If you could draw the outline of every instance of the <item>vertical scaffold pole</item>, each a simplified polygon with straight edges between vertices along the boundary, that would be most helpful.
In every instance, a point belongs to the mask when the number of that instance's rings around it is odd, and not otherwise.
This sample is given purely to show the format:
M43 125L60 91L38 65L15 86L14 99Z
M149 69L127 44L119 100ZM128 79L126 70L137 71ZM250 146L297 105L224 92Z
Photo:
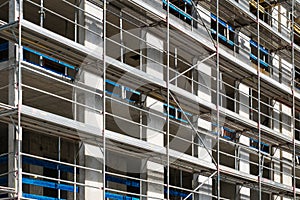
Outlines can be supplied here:
M220 194L221 190L220 181L220 132L221 134L220 127L220 108L219 110L220 104L220 71L219 58L220 60L219 53L219 20L220 16L219 9L219 0L217 0L216 3L216 8L217 22L216 33L217 37L216 38L216 65L217 81L216 79L217 88L216 93L217 91L216 97L217 95L216 109L217 113L217 199L219 200L221 195Z
M170 142L170 90L169 86L170 76L170 36L170 20L169 22L170 16L170 4L169 0L167 0L167 42L167 79L166 83L167 91L167 128L166 132L167 136L167 176L167 200L171 199L170 198L170 157L169 153L170 147L169 148Z
M295 108L295 66L294 55L295 51L294 46L294 33L295 35L294 28L295 22L294 18L294 14L295 10L294 11L295 4L295 0L292 0L292 13L291 34L291 48L292 52L291 53L292 71L292 80L291 84L292 94L292 126L291 130L293 135L293 198L296 199L296 151L295 125L295 113L296 115Z
M103 117L102 133L103 137L103 167L102 171L103 175L103 200L106 199L106 194L105 196L106 190L106 184L105 186L106 180L106 139L105 135L106 123L106 115L105 117L106 109L106 103L105 105L106 100L106 96L105 92L106 88L106 44L106 22L107 4L107 0L103 0L103 99L102 111Z
M23 10L23 0L19 0L19 16L18 33L19 31L18 38L18 49L17 47L18 53L18 103L18 114L17 135L16 139L17 141L17 180L18 178L17 184L18 182L17 191L17 196L18 200L22 198L22 159L21 155L22 147L22 135L21 118L22 98L22 75L21 71L22 65L21 67L21 62L23 58L22 43L22 30Z
M257 88L258 98L257 96L258 107L257 111L258 115L257 127L258 133L258 171L259 169L258 176L258 194L259 200L262 200L261 187L262 187L261 183L262 175L263 168L261 164L262 164L261 145L261 105L260 107L261 100L260 75L260 28L259 9L259 5L260 1L258 0L257 1L257 11L256 15L257 29L257 71Z

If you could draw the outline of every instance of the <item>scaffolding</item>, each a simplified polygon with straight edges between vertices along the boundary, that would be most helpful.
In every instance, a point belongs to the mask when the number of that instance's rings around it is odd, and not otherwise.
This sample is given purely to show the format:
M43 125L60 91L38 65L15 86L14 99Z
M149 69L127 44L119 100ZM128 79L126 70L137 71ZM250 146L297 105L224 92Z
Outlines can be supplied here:
M300 199L300 2L296 0L214 0L210 1L184 0L0 0L0 189L0 199L201 199Z

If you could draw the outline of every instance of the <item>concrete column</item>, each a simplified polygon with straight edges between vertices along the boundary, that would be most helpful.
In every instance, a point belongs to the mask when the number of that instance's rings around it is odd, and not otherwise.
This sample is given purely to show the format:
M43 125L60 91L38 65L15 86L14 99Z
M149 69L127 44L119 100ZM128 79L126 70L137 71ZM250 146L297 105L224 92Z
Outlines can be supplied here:
M161 185L149 183L147 185L148 188L147 193L148 199L152 199L151 197L159 198L164 199L164 165L150 161L146 161L146 165L147 181L153 181L161 183ZM163 63L163 54L158 50L163 50L164 46L164 41L148 32L146 35L146 39L147 43L152 45L155 47L147 47L147 56L148 57L160 63ZM158 132L152 129L147 128L145 132L145 139L150 143L164 147L164 143L168 143L164 139L164 134ZM156 63L150 60L146 60L146 73L155 76L156 78L163 79L164 77L164 70L163 66ZM147 126L160 130L163 130L165 121L164 119L149 114L147 117ZM149 107L150 112L164 113L163 103L156 100L148 97L147 99L146 106Z
M249 118L249 106L245 105L250 105L249 94L249 87L243 84L239 84L240 98L240 102L243 104L240 104L239 114L245 118ZM250 165L249 160L250 162L250 156L248 152L244 149L239 147L238 151L239 159L240 159L237 166L239 170L245 173L250 173ZM237 199L245 200L249 200L250 198L250 188L243 187L241 186L237 186L240 192L239 193L239 198ZM249 138L245 136L241 135L239 139L239 143L246 146L249 146L250 144Z
M279 103L275 101L273 101L274 108L273 111L273 119L274 117L273 123L273 127L274 131L278 132L282 132L279 130L281 129L280 126L280 103Z
M280 5L277 7L281 8L279 10L280 13L278 21L279 19L279 24L281 31L280 29L281 35L282 33L285 37L289 38L290 37L289 34L291 29L290 26L289 17L290 13L289 12L284 6Z
M281 183L286 185L291 186L293 185L292 172L292 168L291 166L293 158L292 154L281 150L281 160L286 161L287 161L291 164L289 165L283 162L281 164L281 173L282 171L281 178L282 182ZM281 123L282 121L281 130L282 134L286 136L287 137L292 138L293 135L291 131L291 108L283 104L281 104Z
M250 165L249 160L250 162L250 156L248 152L244 149L240 149L239 154L239 158L241 159L239 162L239 169L241 172L248 173L249 175L250 171ZM247 187L238 186L242 188L240 188L239 198L237 199L245 200L249 200L250 198L250 188L245 188ZM251 144L249 144L250 142L248 137L241 135L240 140L239 138L239 143L244 145L248 146Z
M274 101L273 104L274 104L274 108L273 117L274 117L273 126L274 131L279 132L280 132L280 122L279 124L280 118L280 103ZM280 171L281 171L280 161L273 160L272 163L272 167L273 171L272 172L273 180L276 182L281 183L281 175ZM275 158L279 160L280 158L280 150L273 147L271 151ZM274 171L275 170L277 171Z
M273 8L271 15L272 17L272 28L277 31L281 31L279 29L279 23L280 17L279 13L280 5L276 6Z
M212 72L211 67L200 62L197 68L199 72L198 79L200 83L198 87L198 94L197 92L198 97L204 99L205 101L212 102L212 92L208 89L212 87L213 83L211 82ZM195 187L196 187L206 181L203 185L198 191L204 193L195 196L195 199L204 200L211 200L212 198L211 196L213 192L212 186L213 187L212 179L207 180L206 176L199 175L195 175L194 178ZM196 143L198 144L195 148L195 156L202 160L206 161L208 163L212 163L212 159L210 155L209 154L213 155L212 154L212 150L206 150L201 143L199 138L196 138ZM204 120L199 118L198 121L198 127L204 128L208 131L212 131L212 123L209 121ZM211 138L203 136L202 139L204 142L207 148L211 149L213 146Z
M251 51L250 42L250 38L244 34L240 31L238 34L238 40L240 47L238 52L240 53L236 54L236 56L244 62L248 64L249 65L251 65L251 62L249 58L250 56ZM248 6L249 8L249 4L248 2Z
M211 80L212 78L212 72L211 67L203 63L200 63L197 68L198 72L199 72L198 77L199 83L200 83L198 87L198 97L205 100L206 101L211 102L212 100L212 95L213 95L210 89L212 86Z
M102 41L103 33L103 25L101 22L103 19L103 9L96 5L86 0L82 0L80 4L80 7L85 10L85 13L81 12L79 12L79 23L85 27L85 29L81 28L79 28L79 42L88 47L99 53L99 58L103 57L102 56L103 50L103 39ZM92 14L87 14L90 13Z
M156 184L148 183L147 186L148 189L147 192L148 199L156 198L160 198L163 199L164 197L164 165L150 161L146 161L146 168L147 180L160 183L161 184ZM158 145L162 147L164 146L164 134L156 131L149 128L147 128L145 132L146 132L146 141L152 144ZM165 121L164 119L154 116L150 114L150 115L147 116L147 126L153 128L160 130L163 130L164 125ZM163 104L160 102L151 98L147 98L147 106L153 105L150 108L150 112L160 112L160 113L164 112L163 109Z
M79 187L79 199L89 199L102 200L103 198L103 175L97 172L88 170L84 170L84 174L82 169L80 172L80 176L80 181L87 185L91 186L93 187ZM102 165L103 159L103 149L93 145L85 144L84 145L80 151L79 156L80 159L79 164L91 168L99 170L102 170L103 164Z
M93 188L85 187L80 187L79 194L79 199L102 199L103 195L103 189L102 191L103 183L103 175L99 173L88 170L85 170L84 173L80 173L80 180L86 184L91 185L98 187L97 189ZM102 171L103 154L103 150L98 146L84 144L79 154L79 164L88 167L97 169ZM81 106L77 106L77 120L78 120L89 125L94 126L102 130L103 128L103 115L96 111L89 108L86 108ZM86 68L81 72L80 81L86 85L92 88L97 89L102 89L103 81L101 75L94 70L95 69ZM88 92L77 91L77 101L85 105L99 110L102 109L102 100L99 96L92 94Z
M160 38L159 38L152 34L148 32L147 34L146 32L146 40L148 44L151 44L151 48L150 45L147 49L147 57L151 58L152 60L150 60L151 59L147 59L146 64L146 73L147 73L156 77L157 78L163 79L164 77L164 67L161 65L157 63L158 62L160 63L163 64L163 54L159 51L162 51L164 48L164 40ZM153 60L158 61L156 62L151 61Z
M243 116L241 117L249 118L249 107L250 103L249 96L249 87L241 83L239 85L239 92L240 90L239 94L240 94L239 98L241 103L239 107L239 115Z
M282 184L293 187L293 180L292 176L293 174L293 170L291 166L285 163L283 163L281 164L282 168ZM283 160L288 161L291 165L293 157L291 153L288 153L284 151L281 151L281 160ZM287 198L283 197L282 200L287 200L290 198Z
M282 122L284 123L282 126L282 134L286 135L287 137L292 138L293 135L291 131L291 108L282 104L281 106L282 110L282 114L285 114L283 115L282 116ZM292 167L289 165L285 163L282 163L282 173L283 171L282 178L282 183L289 186L292 186ZM284 151L281 151L281 159L284 160L288 161L291 165L293 159L292 154ZM285 124L287 125L284 125Z
M293 136L293 134L291 132L291 121L292 115L291 117L292 111L293 110L289 107L283 104L281 104L281 110L282 114L281 118L282 122L281 130L282 134L286 135L287 137L292 138Z
M281 66L280 66L282 70L281 71L281 80L282 78L281 82L286 85L289 86L290 86L290 85L292 78L291 76L292 66L290 62L285 60L281 58L280 60L281 62L280 61Z
M103 9L89 1L83 0L80 5L87 13L79 12L79 23L86 27L86 29L79 28L79 42L91 49L99 55L101 59L103 52L103 41L101 36L103 36L103 24L99 21L103 19ZM103 199L103 175L97 172L88 170L84 170L84 173L80 173L80 181L84 182L85 184L93 186L98 188L84 187L80 187L79 194L79 199L93 199L97 200ZM96 145L84 144L79 154L79 164L82 165L99 170L103 170L103 149ZM99 70L100 66L92 65L82 67L78 78L80 82L95 90L94 91L102 90L103 84L102 72ZM91 109L80 106L77 106L76 113L78 120L92 126L94 126L102 130L103 128L103 115ZM87 92L77 91L76 95L78 102L101 111L102 108L102 100L100 96ZM86 14L90 12L93 16ZM101 35L90 32L92 31Z
M17 106L18 104L18 94L17 83L18 79L17 60L17 55L16 51L15 44L10 42L9 45L9 66L13 66L13 70L9 70L9 76L8 103L13 106ZM9 154L8 161L8 170L11 171L16 171L17 169L17 161L16 157L17 149L17 133L14 125L10 124L8 126L8 152L14 154ZM10 2L9 0L9 22L13 22L17 20L18 20L19 14L19 1L15 0L11 0ZM18 182L16 178L17 174L15 173L10 173L8 176L8 186L12 188L16 188L17 190ZM21 139L23 138L18 138Z
M278 182L276 183L281 183L281 175L280 170L281 172L280 167L281 169L280 164L280 160L279 162L280 156L280 150L275 148L272 148L272 154L273 154L275 159L278 159L278 161L274 160L273 159L272 166L273 171L274 169L273 174L273 181Z
M282 72L281 73L282 69L281 71L280 59L279 56L274 53L273 53L270 55L274 57L273 58L271 62L271 63L273 67L272 72L273 70L272 74L272 78L279 82L281 82Z

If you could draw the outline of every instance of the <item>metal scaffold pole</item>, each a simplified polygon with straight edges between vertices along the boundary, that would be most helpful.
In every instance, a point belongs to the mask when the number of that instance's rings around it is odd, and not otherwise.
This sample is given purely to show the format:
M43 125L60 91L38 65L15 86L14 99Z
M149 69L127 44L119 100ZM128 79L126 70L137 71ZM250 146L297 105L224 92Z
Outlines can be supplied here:
M170 90L169 86L170 74L170 4L169 0L167 0L167 42L167 79L166 83L167 91L167 128L166 132L167 136L167 176L167 200L171 199L170 198L170 157L169 153L170 149L170 109Z
M220 133L221 135L220 126L220 83L220 65L219 61L220 57L219 52L219 20L220 16L219 9L219 0L217 0L216 5L217 19L216 36L217 34L216 41L216 62L217 80L217 95L216 93L217 98L217 102L216 106L217 116L217 199L219 200L220 198L221 189L220 182Z
M18 79L17 84L18 92L18 113L17 134L16 141L17 139L17 180L18 178L17 184L18 182L17 191L17 197L18 199L22 199L22 159L21 155L22 147L22 134L21 119L22 99L22 69L21 62L23 58L22 43L22 30L23 10L23 0L19 0L19 16L18 33L19 31L18 40Z
M295 22L294 15L295 9L294 11L295 4L295 0L292 0L292 15L291 32L292 30L291 37L291 48L292 52L291 53L292 71L291 90L292 88L292 127L291 129L293 137L293 198L296 199L296 156L296 149L295 124L295 113L296 115L295 108L295 63L294 56L295 51L294 46L294 33L295 35L294 28Z
M261 192L262 186L261 182L262 178L262 174L263 170L262 163L261 144L261 101L261 93L260 66L260 23L259 14L260 10L259 9L259 5L260 1L258 0L257 0L256 13L257 33L257 95L258 93L257 100L257 104L258 108L257 109L258 117L257 121L258 139L258 199L261 200L262 200L262 194Z
M105 117L106 111L106 92L105 94L106 88L106 50L107 46L106 39L106 28L107 6L107 0L104 0L103 3L103 89L102 93L103 97L103 103L102 107L103 121L102 129L103 141L103 167L102 171L103 175L103 199L106 199L106 155L106 130L105 132L106 126L106 115Z

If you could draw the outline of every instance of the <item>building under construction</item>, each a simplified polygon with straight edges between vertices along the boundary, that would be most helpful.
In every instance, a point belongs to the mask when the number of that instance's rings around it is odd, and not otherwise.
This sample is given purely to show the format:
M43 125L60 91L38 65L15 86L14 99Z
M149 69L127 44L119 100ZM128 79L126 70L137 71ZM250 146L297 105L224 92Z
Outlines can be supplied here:
M208 200L218 199L243 200L253 200L300 199L300 0L0 0L0 199L12 199L67 200L86 199L137 200L141 199Z

